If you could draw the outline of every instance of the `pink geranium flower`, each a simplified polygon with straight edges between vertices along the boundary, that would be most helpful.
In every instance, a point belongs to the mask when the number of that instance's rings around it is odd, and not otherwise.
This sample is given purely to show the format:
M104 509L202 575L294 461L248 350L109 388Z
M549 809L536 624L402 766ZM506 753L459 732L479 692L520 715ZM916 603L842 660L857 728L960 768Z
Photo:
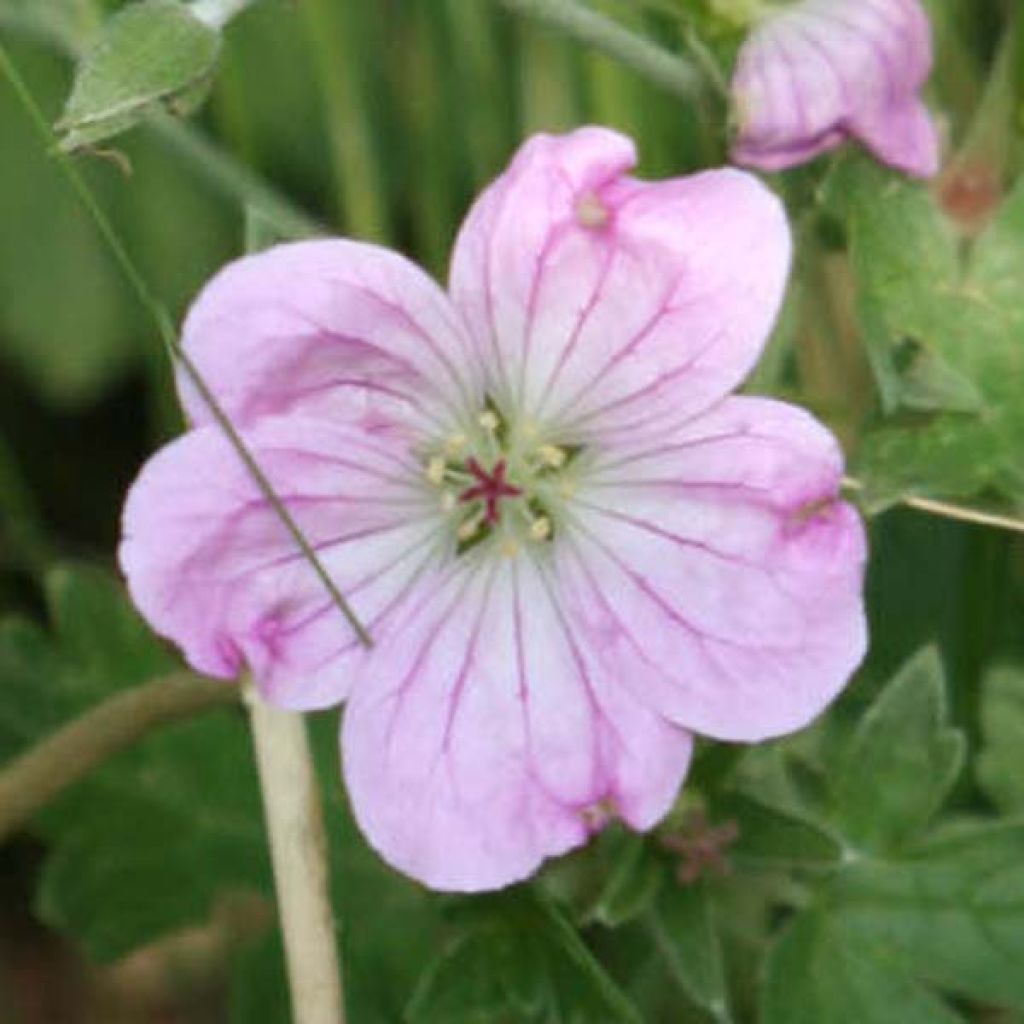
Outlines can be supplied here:
M803 163L851 138L859 140L881 161L914 176L930 177L938 170L939 148L936 128L918 93L931 71L932 51L929 21L917 0L804 0L762 15L740 51L731 88L739 127L732 154L734 161L773 172Z
M643 830L667 813L688 766L692 731L728 740L756 740L797 729L815 717L844 684L864 652L862 526L838 496L842 457L832 436L804 411L773 400L727 396L754 365L777 313L789 266L790 240L783 208L753 177L728 169L652 184L632 178L633 146L611 131L587 127L564 137L535 136L472 208L456 243L448 295L395 252L350 241L314 241L284 246L232 263L209 284L187 317L183 342L375 640L363 649L192 390L181 389L194 428L151 459L128 496L120 556L134 599L156 629L178 643L198 671L233 678L248 666L266 699L288 708L321 708L347 699L342 735L344 771L355 813L370 842L393 864L435 888L477 891L529 876L543 859L577 846L612 814Z

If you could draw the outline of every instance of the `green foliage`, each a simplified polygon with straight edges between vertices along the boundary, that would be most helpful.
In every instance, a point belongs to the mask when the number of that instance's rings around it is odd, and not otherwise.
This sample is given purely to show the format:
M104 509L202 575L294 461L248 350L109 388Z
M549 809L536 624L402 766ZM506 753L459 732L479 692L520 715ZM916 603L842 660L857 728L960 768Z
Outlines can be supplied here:
M1024 315L1020 313L1019 284L1024 268L1024 181L1014 190L987 231L968 250L925 187L894 178L864 157L841 161L826 187L826 207L845 224L855 282L858 322L888 420L864 440L858 467L867 484L869 504L882 505L907 493L970 496L992 488L1014 501L1024 496L1024 467L1019 458L1024 432L1017 384L1024 369Z
M270 900L272 887L260 800L246 723L241 710L223 709L165 729L117 756L39 815L33 827L48 845L37 901L43 919L79 940L94 959L109 961L177 929L206 922L215 910L247 892ZM101 570L62 566L46 578L51 632L19 617L0 621L0 761L6 760L111 695L177 669L176 663L133 611L120 585ZM344 933L349 1003L357 1019L373 1024L395 1020L436 940L439 910L423 890L390 871L366 847L352 823L339 786L335 715L315 719L316 758L327 800L326 812L337 904L351 933ZM262 944L240 951L234 969L233 1017L237 1022L285 1019L265 1016L268 1006L287 1004L278 940L271 936Z
M808 816L754 799L742 793L730 793L715 802L715 812L721 819L736 821L738 836L729 853L738 865L747 865L756 869L779 868L827 869L836 865L842 857L842 846L831 832Z
M124 131L158 110L167 110L181 117L191 112L206 98L220 50L220 33L194 16L186 5L175 0L140 0L125 7L106 22L77 70L74 85L57 128L62 134L61 147L69 151L96 145Z
M128 308L113 268L105 260L96 258L96 238L49 157L42 150L11 89L0 89L0 121L3 125L4 151L4 188L0 190L0 216L6 228L0 235L0 349L6 361L27 377L35 390L59 405L94 400L108 382L122 374L133 363L133 344L123 326ZM44 103L55 101L64 87L67 73L59 60L27 49L16 51L21 65L31 74Z
M643 1019L587 948L573 927L557 908L525 889L494 897L482 898L463 910L466 920L458 935L425 974L406 1013L412 1024L464 1024L490 1022L564 1021L568 1024L601 1021L637 1024Z
M609 928L616 928L634 920L650 908L658 897L664 880L664 865L662 859L657 856L649 843L637 834L620 832L614 837L616 841L609 852L608 867L598 894L587 917Z
M898 848L919 835L945 800L961 770L965 752L964 735L948 726L944 677L937 649L925 648L906 665L867 712L839 760L833 784L833 821L847 840L861 850L881 852Z
M918 978L941 989L988 1004L1024 1008L1024 826L1020 822L963 826L941 832L900 860L865 862L840 875L823 895L830 909L857 944L884 948L894 961Z
M147 742L118 756L42 813L36 826L51 846L40 883L39 910L48 922L76 935L94 958L113 959L171 930L206 920L218 899L237 890L269 891L269 870L262 833L259 798L244 720L238 712L220 711L164 731ZM129 606L120 587L102 572L83 568L60 568L48 575L47 593L54 638L32 623L12 618L0 624L0 752L7 758L115 692L172 670L174 663Z
M1024 813L1024 672L1019 666L1001 665L993 668L984 679L981 701L981 718L984 743L977 760L978 781L995 805L1009 813Z
M656 948L661 952L672 976L695 1004L705 1009L716 1019L728 1019L728 1001L720 941L716 928L711 899L707 883L667 886L650 917Z
M830 827L843 837L844 859L814 888L809 906L797 914L774 943L767 958L761 1008L768 1024L823 1020L889 1021L893 1005L900 1006L901 1019L942 1022L961 1019L937 998L935 990L995 1005L1024 1007L1024 906L1021 859L1024 848L1024 824L978 823L927 831L931 820L948 795L963 764L963 737L948 726L943 675L936 651L926 648L913 657L878 697L843 748L831 781Z
M784 932L767 959L762 1013L764 1024L821 1024L828 1021L862 1024L891 1024L897 1018L901 1024L954 1024L962 1019L941 1001L915 982L900 965L894 964L885 945L859 945L850 941L837 922L825 912L814 910L800 915Z

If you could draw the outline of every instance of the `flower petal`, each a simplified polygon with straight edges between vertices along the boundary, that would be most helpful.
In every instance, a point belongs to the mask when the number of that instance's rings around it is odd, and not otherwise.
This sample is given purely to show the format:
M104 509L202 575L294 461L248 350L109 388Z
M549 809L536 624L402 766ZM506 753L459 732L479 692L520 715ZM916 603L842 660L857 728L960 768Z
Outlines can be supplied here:
M613 457L590 473L573 504L575 522L562 533L560 571L572 593L571 615L608 670L662 715L694 731L727 740L755 740L791 731L812 720L845 684L863 655L866 640L862 593L865 544L862 526L854 510L837 499L842 461L836 442L811 416L791 406L768 399L730 398L655 448Z
M920 177L933 173L937 165L937 137L931 119L916 96L931 71L932 57L930 26L918 0L804 0L767 17L756 26L740 50L732 87L740 125L732 156L738 162L774 171L798 164L837 145L851 134L861 139L885 162ZM910 131L910 138L898 138L900 131Z
M214 426L192 430L150 459L127 497L119 559L135 603L155 629L181 646L189 663L204 674L232 678L248 666L265 697L280 706L299 708L325 707L345 698L350 682L351 664L364 655L355 634L230 445ZM352 428L296 417L262 419L242 436L340 590L375 637L386 634L389 615L435 572L439 519L425 492L416 486L419 474L393 448Z
M529 876L544 859L579 845L612 811L640 830L655 824L671 805L689 762L690 736L645 708L595 663L561 611L556 587L544 569L522 555L453 572L435 594L423 600L366 662L345 712L342 741L345 774L356 817L372 845L392 864L434 888L465 891L498 888Z
M752 177L729 169L653 184L623 176L635 161L631 142L604 129L586 128L562 137L537 136L524 146L508 169L473 207L459 235L452 266L451 291L468 324L493 396L516 411L523 410L553 433L576 430L581 439L615 429L635 418L639 407L691 415L727 394L747 373L758 356L777 313L789 265L790 239L784 212L775 198Z
M852 121L855 132L880 160L913 176L925 178L932 177L938 172L940 164L940 145L936 127L925 105L914 97L902 104L860 114Z
M231 263L209 282L191 309L183 329L183 346L230 417L242 421L289 412L357 423L368 431L379 432L432 423L449 430L448 411L467 399L467 382L462 370L467 346L459 320L443 291L418 268L396 253L368 244L341 239L302 242L279 246ZM212 423L211 413L185 374L178 378L183 401L192 423Z

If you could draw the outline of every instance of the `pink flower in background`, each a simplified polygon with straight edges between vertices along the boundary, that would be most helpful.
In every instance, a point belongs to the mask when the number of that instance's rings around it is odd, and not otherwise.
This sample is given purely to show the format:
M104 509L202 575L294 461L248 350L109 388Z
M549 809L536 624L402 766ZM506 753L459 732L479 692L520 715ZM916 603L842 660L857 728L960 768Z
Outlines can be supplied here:
M881 161L914 176L931 177L938 170L939 150L936 128L919 95L933 64L929 21L917 0L804 0L763 15L740 50L732 88L739 128L732 155L736 162L770 171L781 170L807 161L851 138L859 140Z
M179 644L196 670L229 678L249 667L266 699L288 708L319 708L347 700L342 733L344 772L357 819L371 842L389 862L435 888L478 891L529 876L544 858L572 849L614 814L638 830L650 827L668 811L689 763L692 731L728 740L756 740L798 729L816 716L843 686L864 652L862 524L838 497L842 458L834 438L808 414L775 400L728 396L754 365L775 319L788 271L791 241L782 207L754 178L732 169L650 184L628 176L636 158L629 139L589 127L563 137L533 137L472 208L456 243L448 295L397 253L350 241L313 241L279 247L228 266L209 284L187 317L184 344L375 641L363 649L198 399L182 386L193 429L152 458L128 496L120 558L135 601L156 629Z

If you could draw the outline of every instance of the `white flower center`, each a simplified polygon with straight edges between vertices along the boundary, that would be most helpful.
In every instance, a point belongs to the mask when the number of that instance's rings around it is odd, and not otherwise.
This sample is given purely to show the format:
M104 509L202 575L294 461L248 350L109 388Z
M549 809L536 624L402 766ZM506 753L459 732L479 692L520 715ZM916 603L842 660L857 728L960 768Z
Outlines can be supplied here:
M523 545L542 545L552 542L564 520L563 505L575 489L575 460L580 448L555 444L530 423L518 424L507 419L489 402L466 432L454 434L433 445L423 455L424 475L429 486L437 491L439 505L453 533L458 554L485 542L494 542L504 555L515 555Z

